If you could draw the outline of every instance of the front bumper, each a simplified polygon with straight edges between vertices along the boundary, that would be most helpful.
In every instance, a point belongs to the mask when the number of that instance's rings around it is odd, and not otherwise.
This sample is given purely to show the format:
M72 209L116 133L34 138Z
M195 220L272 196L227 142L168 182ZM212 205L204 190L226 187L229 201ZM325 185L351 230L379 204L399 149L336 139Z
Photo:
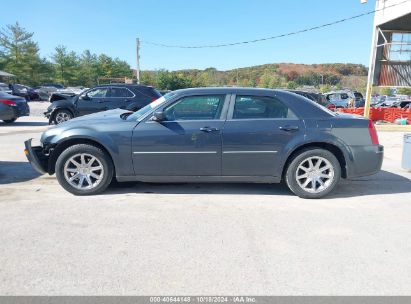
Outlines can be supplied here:
M352 156L351 163L348 167L348 178L353 178L372 175L378 173L381 169L383 161L384 151L384 147L381 145L371 145L367 146L351 146Z
M24 142L25 146L25 150L24 151L27 158L30 163L35 170L41 174L45 174L49 172L47 172L48 164L48 158L43 152L43 148L39 146L32 147L31 143L33 139L30 139Z

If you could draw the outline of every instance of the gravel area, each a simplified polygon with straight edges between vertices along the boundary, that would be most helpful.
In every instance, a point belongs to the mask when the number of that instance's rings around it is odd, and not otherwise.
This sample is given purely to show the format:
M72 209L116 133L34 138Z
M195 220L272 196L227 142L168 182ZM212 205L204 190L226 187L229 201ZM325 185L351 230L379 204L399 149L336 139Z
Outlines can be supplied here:
M50 105L50 102L46 101L31 101L29 102L30 110L30 116L40 117L44 117L44 113L49 105Z

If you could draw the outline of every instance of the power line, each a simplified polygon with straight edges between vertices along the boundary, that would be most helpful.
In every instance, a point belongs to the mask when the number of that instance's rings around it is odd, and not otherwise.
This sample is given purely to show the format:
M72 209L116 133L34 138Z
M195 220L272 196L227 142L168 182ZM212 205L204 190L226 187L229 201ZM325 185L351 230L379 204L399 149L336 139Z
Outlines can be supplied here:
M261 38L252 40L221 44L201 45L195 45L191 46L187 45L173 45L154 42L146 41L140 41L143 43L156 46L170 48L196 49L205 48L214 48L232 46L238 45L255 43L270 40L286 37L316 30L320 29L341 23L373 14L379 11L401 5L411 0L406 0L401 2L388 6L370 11L357 15L321 25L292 32L277 35L269 37Z

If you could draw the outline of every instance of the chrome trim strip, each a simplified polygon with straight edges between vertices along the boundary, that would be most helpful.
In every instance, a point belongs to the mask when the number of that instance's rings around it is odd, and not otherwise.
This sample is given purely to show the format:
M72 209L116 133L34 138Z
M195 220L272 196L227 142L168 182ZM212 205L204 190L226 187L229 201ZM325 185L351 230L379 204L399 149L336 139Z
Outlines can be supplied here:
M278 151L223 151L223 154L244 154L261 153L278 153Z
M219 152L215 151L171 151L163 152L153 151L143 152L135 151L137 152L133 152L133 154L216 154Z

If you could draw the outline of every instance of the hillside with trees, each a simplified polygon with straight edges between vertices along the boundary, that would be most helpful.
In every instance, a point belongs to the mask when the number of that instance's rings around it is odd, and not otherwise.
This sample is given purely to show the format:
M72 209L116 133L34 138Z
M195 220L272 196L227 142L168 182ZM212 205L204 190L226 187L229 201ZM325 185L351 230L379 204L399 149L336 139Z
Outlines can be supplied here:
M212 67L202 70L194 69L174 71L160 70L151 71L147 70L141 72L141 83L153 86L163 90L172 90L189 87L226 86L236 86L295 89L299 87L308 86L324 91L334 88L349 88L364 91L366 83L367 67L357 64L308 64L279 63L240 68L224 71L220 71ZM127 77L132 78L134 74L128 63L118 58L112 58L104 54L94 54L90 50L86 50L79 54L62 45L56 46L54 52L49 58L41 57L38 43L33 39L34 33L27 31L17 23L0 29L0 69L16 75L11 81L33 86L51 82L61 83L67 86L83 86L90 87L97 84L98 77Z
M268 64L224 71L220 71L214 68L208 68L204 70L195 70L195 69L175 71L160 70L154 71L144 71L140 74L142 83L153 85L159 88L173 90L186 87L213 86L240 86L253 87L276 88L285 88L294 89L298 87L307 86L322 88L354 86L358 89L362 89L366 83L367 68L365 66L356 64L316 64L310 65L286 63Z

